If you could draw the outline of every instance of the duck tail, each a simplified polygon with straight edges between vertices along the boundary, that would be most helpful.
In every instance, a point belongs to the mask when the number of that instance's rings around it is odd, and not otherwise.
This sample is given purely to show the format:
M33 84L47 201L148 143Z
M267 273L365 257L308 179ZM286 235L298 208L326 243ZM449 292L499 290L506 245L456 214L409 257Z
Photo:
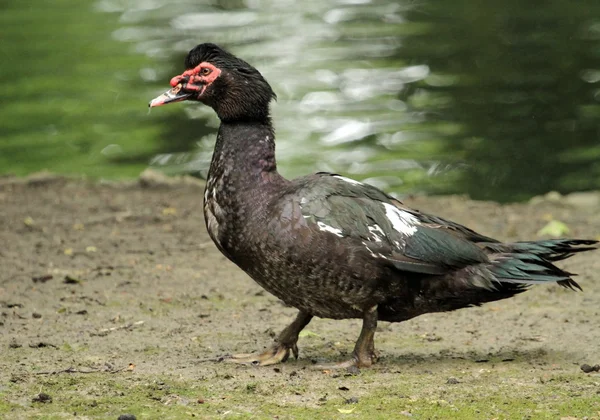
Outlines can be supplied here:
M570 239L551 239L553 240L529 241L510 243L482 243L485 249L493 253L521 253L532 254L540 257L547 261L558 261L568 258L577 253L598 249L598 241L594 240Z
M557 239L540 241L507 243L486 243L481 245L491 253L490 257L491 263L488 268L499 282L525 285L551 282L555 282L566 288L583 290L572 278L573 274L556 267L553 262L565 259L577 253L597 249L598 241L588 240Z

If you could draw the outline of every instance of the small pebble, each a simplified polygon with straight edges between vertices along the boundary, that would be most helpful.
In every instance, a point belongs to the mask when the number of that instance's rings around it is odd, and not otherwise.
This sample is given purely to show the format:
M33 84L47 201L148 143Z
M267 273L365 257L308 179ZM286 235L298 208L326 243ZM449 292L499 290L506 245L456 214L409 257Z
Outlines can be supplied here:
M596 364L598 365L591 366L587 364L582 364L580 367L580 368L584 373L599 372L600 372L600 365Z
M39 393L39 394L35 396L32 400L32 402L47 403L51 403L52 401L52 397L49 395L45 393Z
M456 378L450 377L449 379L448 377L447 384L457 384L461 383Z
M352 398L345 399L345 403L348 404L357 404L359 401L360 400L356 397L350 397Z
M32 277L33 282L36 283L41 282L39 283L44 283L52 279L54 277L51 275L44 275L40 276Z
M32 312L32 317L36 319L38 319L42 318L42 315L36 312L34 312L33 314Z
M136 416L132 414L123 414L118 417L118 420L136 420Z
M351 375L356 375L360 374L360 369L356 366L351 366L347 368L347 373Z

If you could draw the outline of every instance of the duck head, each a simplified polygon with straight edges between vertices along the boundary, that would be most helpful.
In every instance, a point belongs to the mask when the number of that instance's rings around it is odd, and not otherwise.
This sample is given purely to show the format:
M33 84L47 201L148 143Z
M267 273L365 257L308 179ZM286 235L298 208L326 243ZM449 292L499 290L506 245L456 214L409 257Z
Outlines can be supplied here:
M154 107L182 101L195 101L203 103L213 108L221 120L225 121L246 120L264 120L269 118L269 102L276 97L271 87L258 70L246 62L236 57L214 44L205 43L197 46L190 51L185 60L186 69L183 73L172 78L170 82L171 89L149 102L149 106Z

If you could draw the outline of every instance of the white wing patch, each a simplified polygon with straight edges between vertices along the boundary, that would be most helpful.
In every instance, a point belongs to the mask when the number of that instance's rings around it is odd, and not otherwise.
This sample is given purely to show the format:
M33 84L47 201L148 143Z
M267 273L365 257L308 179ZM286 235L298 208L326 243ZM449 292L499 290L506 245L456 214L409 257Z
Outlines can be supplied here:
M342 176L338 175L334 175L333 177L341 180L353 185L363 185L362 183L352 179Z
M343 237L342 230L328 225L318 220L317 224L320 230L332 233L338 236L339 237Z
M370 253L371 257L375 258L388 259L386 256L381 253L374 253L372 249L369 246L369 244L363 241L362 242L362 243L368 251Z
M362 243L368 251L373 258L377 258L377 255L374 253L366 242L362 241Z
M385 238L386 236L384 232L379 225L376 224L368 227L369 232L372 234L372 237L375 242L382 242L382 238Z
M407 236L412 236L417 230L417 226L421 224L416 217L409 213L399 209L396 207L388 203L383 203L386 211L386 216L390 221L394 229L399 232Z

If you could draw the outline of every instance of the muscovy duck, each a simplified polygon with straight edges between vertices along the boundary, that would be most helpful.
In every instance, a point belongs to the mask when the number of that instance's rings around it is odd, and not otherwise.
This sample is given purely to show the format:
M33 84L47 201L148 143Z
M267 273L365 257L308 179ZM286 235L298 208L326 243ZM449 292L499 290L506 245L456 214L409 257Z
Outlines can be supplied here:
M374 336L378 320L400 322L426 313L449 311L511 297L526 290L530 284L555 282L564 287L581 289L570 274L556 267L553 262L567 258L575 253L594 249L597 241L565 239L509 243L503 243L453 222L409 208L377 188L336 174L319 173L289 181L276 172L275 137L269 111L270 101L276 97L270 85L254 67L213 44L205 43L192 48L185 60L186 71L170 80L171 89L150 102L150 107L186 100L197 101L212 107L221 120L204 195L204 215L208 233L220 251L265 289L289 305L299 309L296 319L282 331L269 349L261 353L232 356L230 361L259 365L268 365L286 361L292 352L298 358L297 340L300 332L314 316L335 319L359 318L364 321L351 360L338 366L369 367L375 359Z

